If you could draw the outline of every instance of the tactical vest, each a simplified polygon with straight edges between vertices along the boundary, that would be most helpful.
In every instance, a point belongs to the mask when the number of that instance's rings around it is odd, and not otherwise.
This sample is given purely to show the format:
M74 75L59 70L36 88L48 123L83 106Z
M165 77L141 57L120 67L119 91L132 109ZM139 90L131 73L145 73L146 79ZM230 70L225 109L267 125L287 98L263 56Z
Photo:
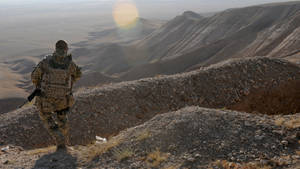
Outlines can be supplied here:
M43 96L43 97L47 98L60 99L64 99L70 95L71 95L72 91L71 78L69 68L69 64L67 64L63 67L55 67L51 62L44 67L43 73L41 81L41 88Z

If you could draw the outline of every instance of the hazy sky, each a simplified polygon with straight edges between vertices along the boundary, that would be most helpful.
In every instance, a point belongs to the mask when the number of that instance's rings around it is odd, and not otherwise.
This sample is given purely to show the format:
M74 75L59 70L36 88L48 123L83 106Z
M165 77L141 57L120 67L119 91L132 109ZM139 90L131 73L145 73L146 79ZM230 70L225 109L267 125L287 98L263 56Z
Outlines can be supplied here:
M246 6L265 3L278 2L283 2L288 0L131 0L138 5L141 15L150 17L152 13L152 15L156 16L155 12L156 13L168 13L172 14L181 12L185 10L193 10L199 12L206 12L217 11L222 10L228 8ZM0 0L0 9L7 8L9 7L16 10L20 10L20 8L34 10L43 9L50 10L48 9L62 8L60 7L66 8L83 9L88 6L92 5L96 7L105 12L109 11L112 5L113 4L121 0ZM84 5L79 7L78 4Z

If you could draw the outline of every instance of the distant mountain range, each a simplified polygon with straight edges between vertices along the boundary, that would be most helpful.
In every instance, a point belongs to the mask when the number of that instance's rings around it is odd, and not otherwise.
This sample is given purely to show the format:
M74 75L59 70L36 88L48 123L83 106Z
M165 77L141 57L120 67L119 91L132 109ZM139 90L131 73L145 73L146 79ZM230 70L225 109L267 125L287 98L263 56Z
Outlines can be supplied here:
M299 62L299 51L300 40L299 35L300 27L300 2L289 2L270 5L257 6L235 9L231 9L218 13L211 17L206 18L192 12L186 12L170 21L144 39L137 42L136 45L140 48L148 48L150 51L146 57L150 63L132 68L122 76L124 79L129 80L152 76L159 74L172 74L190 70L222 61L230 58L241 57L266 56L284 58Z
M206 17L191 11L187 11L164 24L151 22L144 19L139 19L137 27L127 31L132 32L124 37L128 38L118 38L118 29L108 30L104 32L92 33L100 43L96 43L92 44L88 41L79 48L73 51L78 61L86 65L85 69L100 72L109 75L115 75L119 76L121 80L130 80L153 76L161 74L172 74L192 70L231 58L241 57L266 56L282 58L286 58L295 62L300 62L299 53L299 38L300 2L286 2L247 7L245 8L229 9ZM137 32L144 32L137 36L133 34ZM107 39L106 44L103 40Z

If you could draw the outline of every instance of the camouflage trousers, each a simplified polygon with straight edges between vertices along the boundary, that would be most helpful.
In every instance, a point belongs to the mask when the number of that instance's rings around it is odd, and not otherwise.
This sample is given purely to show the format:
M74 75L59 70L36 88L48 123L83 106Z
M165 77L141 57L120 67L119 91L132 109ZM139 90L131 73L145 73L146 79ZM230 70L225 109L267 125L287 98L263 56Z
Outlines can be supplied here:
M40 117L44 124L44 125L52 137L55 139L56 143L57 146L62 145L68 144L68 129L69 131L68 122L68 116L69 108L67 108L62 110L53 112L41 112L39 113Z

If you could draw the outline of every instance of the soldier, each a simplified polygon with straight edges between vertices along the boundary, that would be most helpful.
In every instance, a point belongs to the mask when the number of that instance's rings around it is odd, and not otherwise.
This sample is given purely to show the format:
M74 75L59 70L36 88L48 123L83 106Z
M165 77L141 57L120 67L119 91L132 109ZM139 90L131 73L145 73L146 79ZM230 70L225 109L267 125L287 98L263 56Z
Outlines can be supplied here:
M56 142L57 150L66 150L66 146L68 134L67 116L71 106L74 104L74 99L72 93L72 87L75 81L77 81L81 76L81 71L79 67L72 61L72 56L66 52L68 52L68 46L66 42L60 39L56 44L55 51L52 55L47 55L36 67L33 71L31 75L32 81L36 88L41 90L41 95L36 97L35 105L36 105L40 112L39 115L45 126Z

